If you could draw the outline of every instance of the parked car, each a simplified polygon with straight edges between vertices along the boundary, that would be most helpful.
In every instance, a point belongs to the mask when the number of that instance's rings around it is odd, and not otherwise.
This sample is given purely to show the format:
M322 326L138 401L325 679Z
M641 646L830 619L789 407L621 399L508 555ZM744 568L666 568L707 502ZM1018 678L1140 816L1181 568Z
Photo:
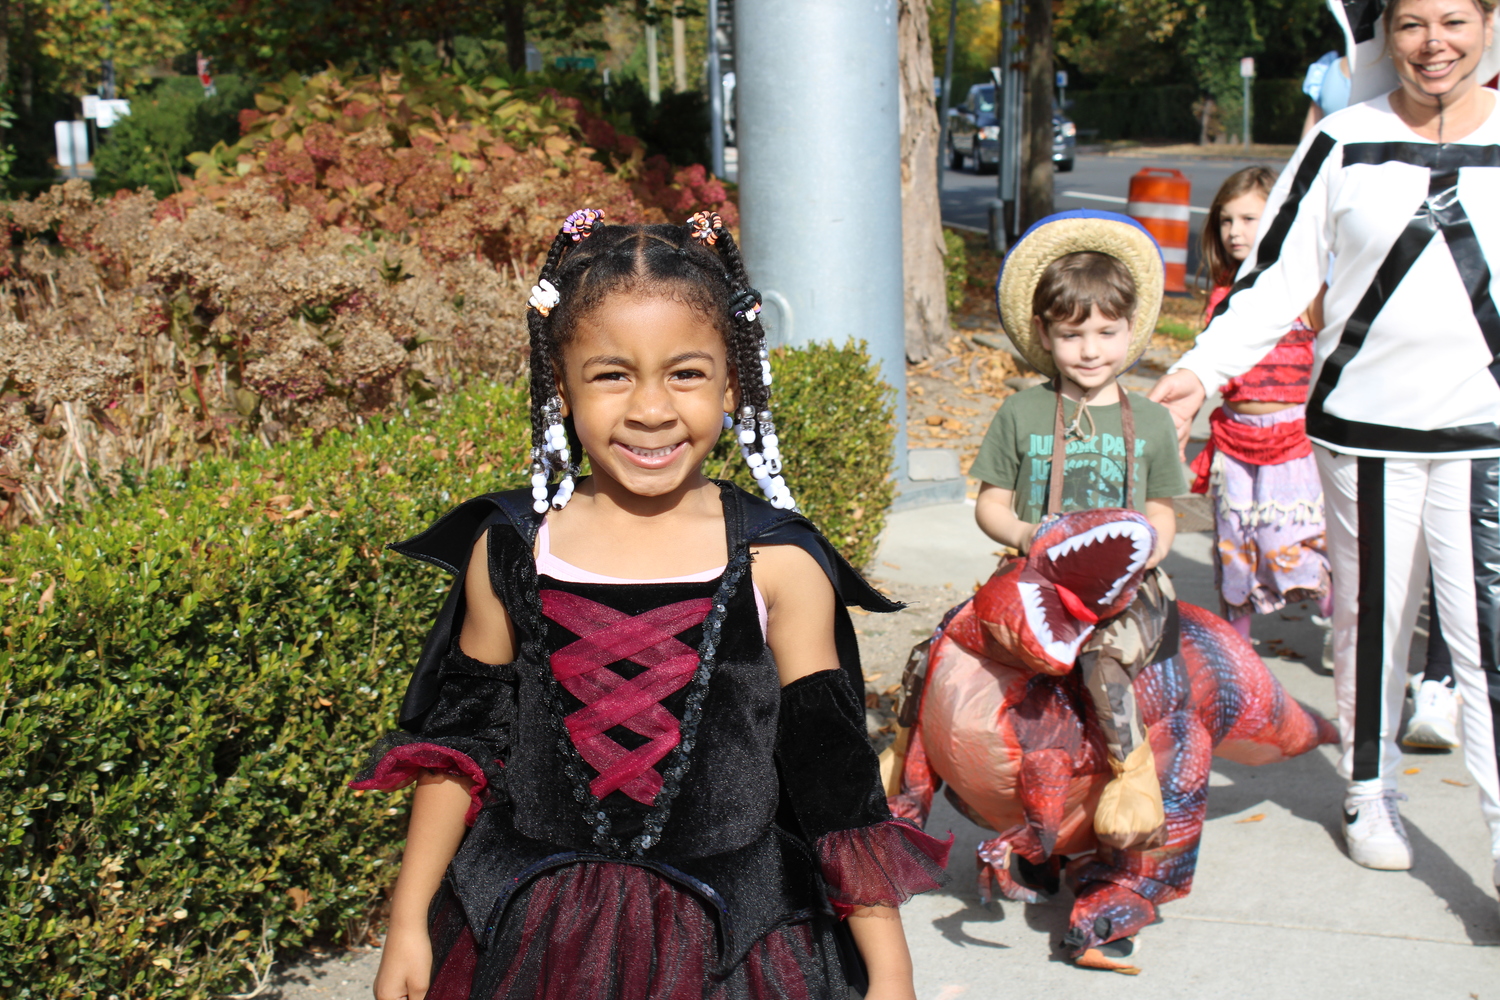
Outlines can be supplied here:
M964 102L949 111L947 151L949 166L955 170L963 168L967 160L978 173L991 173L998 169L1000 129L994 84L980 84L971 87ZM1076 126L1060 112L1053 110L1053 161L1058 172L1073 170L1076 142Z

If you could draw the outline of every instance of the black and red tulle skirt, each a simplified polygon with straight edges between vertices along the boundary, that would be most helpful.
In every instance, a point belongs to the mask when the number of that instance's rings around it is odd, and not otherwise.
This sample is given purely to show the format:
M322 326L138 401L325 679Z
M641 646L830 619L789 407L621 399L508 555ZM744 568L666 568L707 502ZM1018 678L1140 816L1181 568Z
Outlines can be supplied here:
M435 970L427 1000L703 1000L844 1000L849 994L838 954L832 918L821 916L777 927L759 939L733 968L721 973L716 925L702 900L647 868L621 863L580 861L537 878L510 903L507 916L488 949L479 949L457 899L447 885L434 901L431 928Z

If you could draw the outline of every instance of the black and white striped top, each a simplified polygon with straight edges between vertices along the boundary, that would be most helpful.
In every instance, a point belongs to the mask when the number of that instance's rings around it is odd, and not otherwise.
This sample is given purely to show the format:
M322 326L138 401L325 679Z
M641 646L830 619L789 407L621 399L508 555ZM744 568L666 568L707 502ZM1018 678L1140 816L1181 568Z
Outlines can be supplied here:
M1408 130L1383 96L1333 114L1304 140L1270 195L1255 249L1197 344L1174 368L1192 371L1210 392L1254 366L1273 347L1326 281L1325 326L1319 333L1307 417L1308 437L1336 452L1360 455L1460 458L1500 455L1500 320L1491 286L1491 260L1500 263L1500 100L1483 126L1459 141L1437 145Z

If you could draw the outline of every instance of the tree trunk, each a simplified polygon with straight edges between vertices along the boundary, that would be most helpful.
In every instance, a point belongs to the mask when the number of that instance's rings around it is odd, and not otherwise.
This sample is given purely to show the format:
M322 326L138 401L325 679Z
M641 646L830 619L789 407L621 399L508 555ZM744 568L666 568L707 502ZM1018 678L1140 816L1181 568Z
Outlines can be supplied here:
M1051 0L1027 0L1025 12L1027 101L1027 143L1023 189L1022 230L1054 212L1054 169L1052 159L1053 135L1053 28Z
M686 44L686 23L684 18L674 13L672 20L673 48L674 93L685 93L688 89L687 59Z
M919 361L944 350L950 332L944 269L944 246L937 181L937 157L940 128L934 103L933 65L929 27L929 0L900 0L898 27L899 48L903 258L905 302L905 344L908 360Z
M524 0L505 0L503 7L507 60L510 69L516 74L526 71L525 8Z

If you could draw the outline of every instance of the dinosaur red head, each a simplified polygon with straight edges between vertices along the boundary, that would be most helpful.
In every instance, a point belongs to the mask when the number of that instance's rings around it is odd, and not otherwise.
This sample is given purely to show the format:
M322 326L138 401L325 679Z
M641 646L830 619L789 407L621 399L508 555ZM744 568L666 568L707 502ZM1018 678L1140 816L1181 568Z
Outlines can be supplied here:
M1156 533L1144 516L1133 510L1106 508L1052 516L1041 523L1031 543L1029 556L1005 564L974 596L975 620L982 626L983 634L953 635L960 644L992 659L1049 674L1064 674L1072 668L1079 650L1098 622L1123 612L1133 600L1146 572L1146 564L1156 544Z

